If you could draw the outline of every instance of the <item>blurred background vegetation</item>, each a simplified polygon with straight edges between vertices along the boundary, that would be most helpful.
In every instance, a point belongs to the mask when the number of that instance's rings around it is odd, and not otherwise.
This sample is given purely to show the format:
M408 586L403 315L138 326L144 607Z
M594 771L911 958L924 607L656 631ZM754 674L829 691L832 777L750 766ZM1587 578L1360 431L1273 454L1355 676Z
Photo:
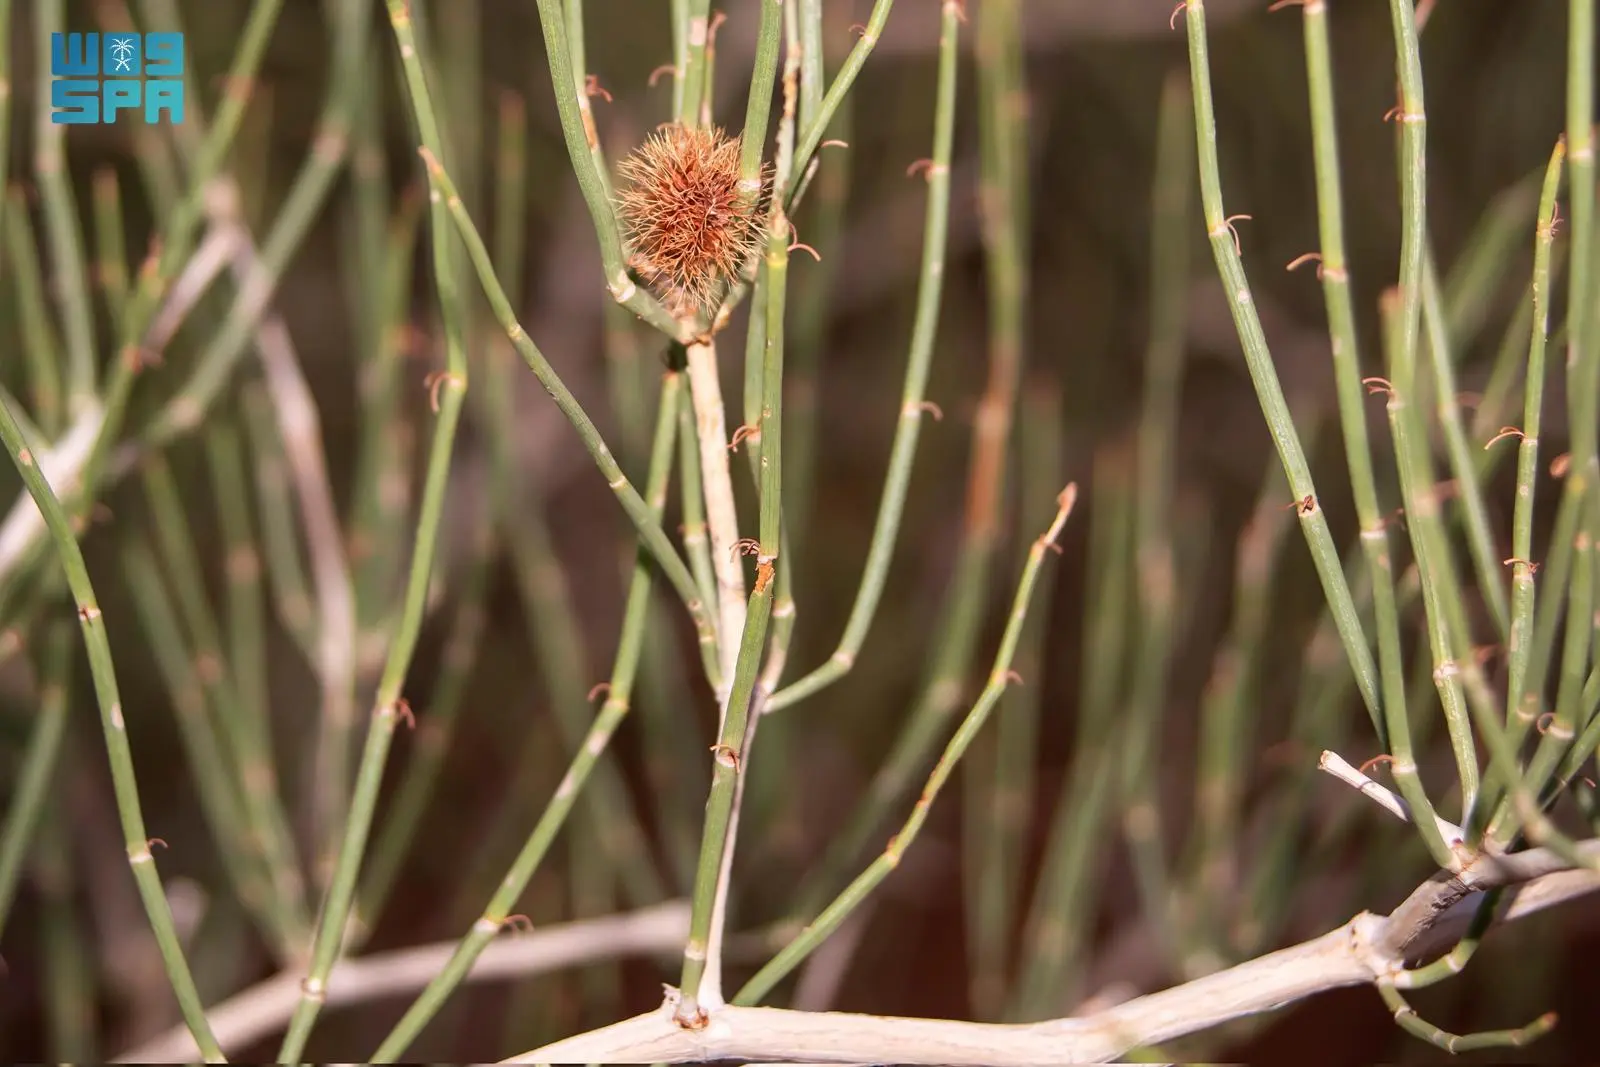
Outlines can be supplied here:
M1026 2L1031 218L1026 402L1053 405L1063 427L1059 467L1085 491L1034 611L1045 620L1040 657L1024 680L1041 708L1025 870L1036 871L1056 796L1073 761L1095 508L1125 478L1145 380L1157 104L1166 75L1187 67L1182 34L1166 30L1167 11L1097 20L1099 0ZM820 191L795 220L823 261L793 260L817 354L815 391L791 398L793 419L814 404L816 450L794 565L799 617L790 678L831 654L860 576L893 429L919 256L923 184L905 175L931 141L936 4L901 0L848 108L848 148L823 159L847 176L839 232L813 230ZM973 411L984 384L987 304L977 202L976 74L964 49L947 280L930 393L944 417L925 426L889 593L853 674L782 716L756 774L737 864L735 930L776 921L881 762L917 692L957 548ZM649 432L611 402L607 352L649 382L664 355L659 337L610 333L599 259L563 148L533 4L508 0L443 0L421 5L425 33L450 60L437 80L468 206L488 238L502 225L484 188L505 94L525 97L529 157L526 283L514 297L522 321L643 482L634 442ZM1509 205L1521 220L1458 358L1461 389L1481 391L1532 262L1532 194L1563 121L1565 4L1443 1L1422 44L1429 102L1429 223L1443 273L1461 261L1488 209ZM59 1056L45 1006L64 960L79 952L81 1051L108 1056L176 1021L123 861L86 672L77 660L72 719L46 831L0 942L0 1057L16 1062ZM516 566L504 539L496 544L457 727L436 792L367 945L374 950L460 936L565 764ZM1165 691L1159 778L1169 831L1181 834L1193 784L1198 708L1234 610L1238 540L1276 462L1196 218L1171 521L1179 558L1176 646ZM1212 38L1224 183L1255 290L1287 393L1310 418L1335 416L1321 294L1311 271L1280 268L1318 243L1299 13L1218 3ZM148 498L131 476L110 492L84 543L110 628L150 832L166 841L160 868L190 924L196 974L209 1001L271 974L272 964L229 896L192 789L166 686L135 605L122 532L149 522ZM831 1006L867 1012L972 1017L964 927L962 806L951 796L888 884ZM517 507L542 507L570 593L575 675L588 685L604 679L620 616L628 526L531 375L517 376L517 490L501 535L518 536ZM1419 1010L1454 1031L1515 1024L1546 1008L1562 1014L1555 1034L1512 1056L1567 1062L1595 1046L1599 900L1545 913L1490 941L1464 977L1417 996ZM1352 273L1366 349L1376 353L1376 297L1394 281L1400 240L1393 139L1394 66L1387 5L1375 0L1330 3ZM273 306L286 320L317 404L334 493L348 514L357 495L366 335L353 310L353 196L343 176L285 271ZM489 1059L651 1006L671 971L630 960L524 983L467 988L410 1052L416 1058ZM1290 816L1303 825L1283 943L1396 902L1431 870L1425 850L1330 780ZM321 5L287 0L232 165L259 241L314 140L331 58ZM1282 775L1312 776L1315 752L1281 746L1322 599L1301 541L1290 534L1271 584L1252 731L1236 761L1253 818L1271 821ZM1355 988L1194 1045L1191 1055L1329 1062L1443 1056L1397 1030L1371 990ZM646 80L670 55L666 4L587 0L588 67L611 97L592 101L613 161L668 115L670 90ZM1121 833L1108 823L1091 855L1099 902L1072 986L1080 997L1120 984L1146 992L1185 976L1137 899ZM452 478L448 536L408 697L424 727L491 501L485 428L469 417ZM91 220L95 177L113 171L122 191L129 270L142 259L153 226L131 124L69 128L64 142L81 220ZM642 726L648 691L614 745L671 894L688 889L665 828L700 816L705 768L657 794ZM275 739L287 797L304 793L317 684L302 649L277 618L267 647ZM593 841L569 827L522 908L537 922L613 911L632 895L575 875ZM404 322L401 413L419 442L429 432L425 375L443 365L426 251L419 251ZM10 181L39 223L32 164L39 75L33 2L13 10ZM385 22L373 30L387 76L367 118L382 175L397 205L423 181ZM221 604L226 553L201 440L189 436L167 448L211 597ZM190 72L210 115L249 6L241 0L184 0ZM692 637L669 604L652 631L660 694L692 693L671 711L710 744L715 707L697 674ZM26 656L0 664L0 795L9 796L34 713ZM196 323L139 376L129 426L139 428L175 391L208 334ZM309 1054L372 1046L405 1005L401 1000L327 1012ZM748 65L750 18L736 9L718 39L717 120L738 126ZM1331 427L1315 452L1323 505L1344 544L1356 532L1342 459ZM0 384L22 389L18 288L9 259L0 275ZM999 635L1025 530L1012 534L991 587L982 650ZM1357 698L1348 692L1338 713L1352 762L1377 754ZM831 0L825 35L835 64L869 4ZM1546 395L1546 457L1563 450L1565 397L1559 368ZM1485 488L1497 530L1509 530L1514 471L1507 461ZM743 312L723 344L724 383L736 411ZM72 2L65 28L92 30L121 5ZM1320 826L1353 807L1356 837L1318 836ZM420 732L399 734L390 780L413 758ZM382 651L381 629L362 660L364 695ZM195 316L214 325L228 300L207 298ZM9 466L0 476L5 501L19 490Z

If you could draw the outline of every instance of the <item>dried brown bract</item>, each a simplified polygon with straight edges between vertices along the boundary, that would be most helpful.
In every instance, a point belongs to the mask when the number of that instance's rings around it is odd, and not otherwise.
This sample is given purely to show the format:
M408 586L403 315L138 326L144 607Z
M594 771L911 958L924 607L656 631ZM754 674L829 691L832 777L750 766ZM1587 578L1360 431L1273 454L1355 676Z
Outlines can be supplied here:
M752 194L741 191L741 142L726 137L721 129L693 128L675 124L660 129L618 166L627 184L618 201L633 250L632 264L644 279L658 289L674 313L685 314L710 308L720 281L738 277L754 252L759 238L759 189Z

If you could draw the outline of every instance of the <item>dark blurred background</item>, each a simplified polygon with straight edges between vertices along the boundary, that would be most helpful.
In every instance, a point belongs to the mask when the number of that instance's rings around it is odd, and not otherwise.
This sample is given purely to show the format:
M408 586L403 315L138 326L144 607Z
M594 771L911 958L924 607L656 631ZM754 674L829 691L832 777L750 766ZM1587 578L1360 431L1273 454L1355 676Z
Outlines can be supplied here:
M1028 367L1059 383L1066 472L1086 490L1052 571L1042 695L1034 854L1070 756L1080 666L1091 455L1132 433L1139 411L1149 304L1150 194L1161 83L1188 61L1167 0L1031 0L1025 3L1032 215ZM895 419L919 253L924 184L904 177L931 142L937 4L902 0L855 89L844 229L821 253L833 273L819 366L814 497L797 564L798 626L790 679L831 654L859 580ZM854 673L791 711L769 840L747 833L738 862L736 929L780 918L790 889L858 798L897 730L931 643L929 619L956 553L972 411L984 384L986 301L976 202L975 70L964 48L945 300L929 395L945 415L924 429L891 589ZM1287 393L1331 418L1333 397L1320 290L1311 272L1281 268L1318 244L1299 9L1213 0L1212 60L1226 204L1254 217L1240 227L1243 251ZM1563 123L1567 6L1554 0L1442 0L1422 41L1429 116L1429 223L1444 273L1496 197L1542 168ZM1163 745L1175 794L1191 780L1195 706L1230 614L1235 546L1273 454L1197 221L1176 472L1182 532L1204 529L1203 551L1182 556L1186 619L1175 654ZM369 947L372 951L458 936L493 882L479 865L488 824L519 796L546 796L564 759L552 741L543 784L516 781L523 742L549 721L509 563L498 561L459 729L437 795ZM504 90L527 96L530 175L528 282L516 297L523 323L609 436L620 432L604 386L602 271L561 140L533 3L482 0L480 84L445 88L475 95L488 127ZM960 895L960 807L952 791L882 897L834 1007L882 1013L969 1016ZM1567 1062L1595 1047L1597 901L1549 912L1493 937L1464 977L1415 998L1432 1021L1455 1031L1514 1025L1548 1007L1563 1017L1553 1036L1495 1059ZM176 1021L160 979L139 970L150 949L115 834L108 781L90 706L81 702L65 764L72 844L102 992L91 1019L108 1055ZM1399 234L1393 144L1394 71L1388 5L1378 0L1331 0L1351 268L1368 357L1375 353L1376 295L1395 280ZM143 514L140 494L125 485L86 544L118 658L148 824L172 846L158 856L167 882L220 889L159 678L142 645L114 550L116 525ZM591 681L605 677L620 615L623 525L608 493L530 374L518 398L521 474L539 487L574 597ZM337 498L350 500L360 417L346 276L352 268L344 180L285 274L277 296L316 398ZM594 102L602 137L615 159L667 114L669 89L645 81L670 55L666 4L587 0L588 66L614 99ZM1320 996L1194 1054L1331 1063L1444 1056L1399 1031L1370 989ZM268 219L309 146L327 85L327 33L319 4L287 0L259 80L271 106L261 173ZM458 1061L507 1055L508 1014L540 1003L534 1042L611 1020L573 975L463 990L410 1054ZM1089 987L1159 988L1175 979L1135 906L1122 845L1108 839L1096 857L1106 884ZM486 459L479 427L468 424L459 447L438 594L406 692L424 718L457 577L480 516ZM0 1056L16 1062L44 1057L36 893L27 882L0 945ZM1301 542L1292 535L1273 602L1283 654L1268 656L1256 760L1282 732L1271 720L1295 692L1301 645L1322 604ZM1408 838L1358 885L1308 880L1292 936L1312 936L1364 908L1384 912L1430 871L1424 850ZM128 243L136 263L151 229L125 127L71 129L66 150L85 219L92 174L114 166L127 193ZM248 6L240 0L183 2L191 66L212 105ZM30 3L21 3L12 30L12 180L29 188L37 71ZM1531 257L1531 223L1459 368L1462 389L1481 389L1499 333L1521 294ZM409 322L417 331L405 403L426 433L424 374L442 365L427 256L419 255ZM753 35L751 12L735 2L718 38L717 120L738 126ZM317 701L314 677L291 641L274 632L270 677L287 747ZM372 1046L405 1007L401 1000L326 1013L310 1054ZM382 109L387 169L396 195L422 181L394 77ZM257 945L212 954L201 981L212 999L271 973ZM1339 537L1355 532L1342 459L1330 434L1316 463L1323 504ZM21 749L30 708L0 667L0 783ZM638 961L619 970L613 1008L647 1010L672 973ZM826 32L832 70L870 8L863 0L829 0ZM652 818L636 721L615 742L647 825ZM1008 555L998 572L979 662L987 663L1019 561ZM181 358L141 379L134 422L168 393ZM220 589L222 556L212 518L196 513L194 529L209 575ZM743 313L722 348L730 408L737 410ZM1566 435L1560 371L1546 396L1548 456ZM200 450L186 441L171 451L175 471L203 497ZM1510 529L1510 464L1487 489L1497 528ZM1365 803L1330 781L1316 786L1318 811ZM392 76L393 36L374 3L375 39ZM664 634L694 678L692 642L682 629ZM546 865L555 884L578 843L559 845ZM69 28L94 28L97 10L71 3ZM698 727L710 741L712 702L699 685ZM589 910L553 889L554 914ZM697 812L704 782L685 782L686 805ZM470 206L487 234L496 224L482 200ZM444 2L427 5L437 26L455 17ZM412 738L402 733L390 765L403 766ZM662 345L640 333L644 358L656 359ZM291 791L300 771L280 755ZM799 281L816 265L796 257Z

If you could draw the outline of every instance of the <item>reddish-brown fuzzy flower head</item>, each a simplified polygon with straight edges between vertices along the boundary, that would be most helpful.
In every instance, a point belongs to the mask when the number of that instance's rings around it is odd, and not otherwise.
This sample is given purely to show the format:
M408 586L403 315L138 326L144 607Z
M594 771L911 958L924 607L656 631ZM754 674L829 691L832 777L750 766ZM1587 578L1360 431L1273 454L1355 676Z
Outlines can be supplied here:
M741 142L726 137L721 129L692 128L674 124L657 131L618 167L627 184L618 201L633 250L633 267L659 290L673 311L681 315L710 307L720 281L738 277L755 249L758 237L758 196L741 193Z

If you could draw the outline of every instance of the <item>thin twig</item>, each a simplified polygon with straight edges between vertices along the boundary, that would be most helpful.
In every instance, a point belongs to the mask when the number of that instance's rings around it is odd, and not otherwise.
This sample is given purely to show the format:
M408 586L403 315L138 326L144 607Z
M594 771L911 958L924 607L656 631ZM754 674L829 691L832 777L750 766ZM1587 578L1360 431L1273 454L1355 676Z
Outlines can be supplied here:
M685 901L672 901L620 915L572 922L503 938L485 948L466 977L469 982L520 979L600 960L675 950L687 928L688 909ZM441 968L457 945L454 940L340 961L329 975L326 1007L363 1003L407 993L424 986ZM289 970L251 987L210 1008L208 1015L221 1046L237 1052L283 1028L299 996L300 975ZM178 1027L119 1055L116 1062L137 1063L186 1062L198 1055L187 1029Z
M539 1048L504 1062L693 1062L723 1059L804 1059L816 1062L891 1062L901 1064L963 1064L1026 1067L1067 1062L1106 1062L1137 1046L1161 1042L1271 1010L1329 989L1387 981L1409 962L1447 946L1468 928L1482 892L1509 884L1500 920L1508 922L1600 889L1600 874L1563 869L1562 860L1542 849L1486 862L1481 870L1458 876L1443 874L1423 884L1388 917L1365 912L1321 936L1170 989L1136 998L1094 1014L1021 1026L728 1006L699 1029L683 1028L674 1021L675 995L653 1012ZM1599 838L1581 846L1590 854L1600 854Z
M688 345L687 363L689 387L695 413L702 488L717 595L717 650L721 681L718 691L719 717L725 713L746 613L743 562L739 550L739 528L731 478L725 411L718 373L715 342Z
M353 585L328 472L318 411L284 320L275 312L266 313L255 333L266 387L282 440L303 523L317 606L317 671L322 690L316 787L323 795L317 807L324 849L315 881L327 884L347 801L351 746L356 726L355 692L357 619ZM214 218L214 223L235 233L233 271L241 291L249 289L261 268L255 246L236 214Z

